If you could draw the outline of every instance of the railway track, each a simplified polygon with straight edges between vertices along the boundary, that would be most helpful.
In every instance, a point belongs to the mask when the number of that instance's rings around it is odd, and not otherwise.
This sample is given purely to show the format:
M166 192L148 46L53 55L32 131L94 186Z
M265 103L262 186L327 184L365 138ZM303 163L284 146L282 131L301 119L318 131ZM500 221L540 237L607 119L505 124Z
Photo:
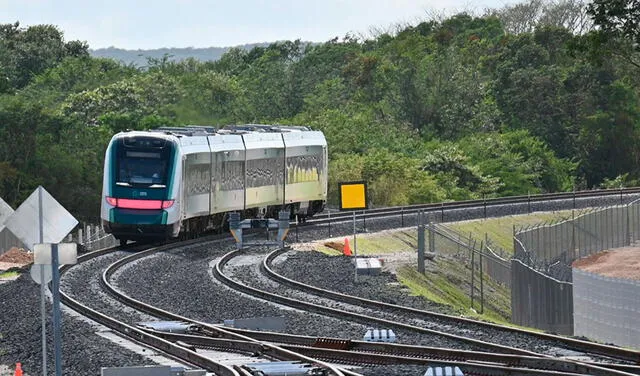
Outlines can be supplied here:
M270 301L296 308L337 317L345 318L370 325L373 324L400 329L413 331L430 335L442 336L472 345L485 351L540 358L552 358L551 356L517 348L484 341L459 335L443 332L422 327L398 322L376 316L365 315L360 312L347 311L343 305L337 308L335 303L324 302L324 304L310 303L299 297L293 298L254 288L239 282L225 275L223 271L225 265L242 251L235 251L229 253L222 258L215 267L215 276L226 284L245 293ZM640 368L632 365L593 362L591 363L580 363L587 366L607 369L611 372L620 372L628 374L640 374ZM479 324L473 320L462 320L465 326ZM394 306L391 314L395 315L405 307ZM561 341L555 336L543 338L552 341L556 344ZM460 320L456 321L457 317L449 316L448 321L460 324ZM329 293L324 294L334 299L343 297ZM617 359L618 351L614 354L605 353L613 359ZM363 304L355 298L348 303ZM267 259L264 260L262 268L268 268ZM494 325L493 330L502 329L500 326ZM415 315L417 310L406 309ZM384 305L375 305L375 309L380 309ZM503 330L513 333L518 333L509 329ZM280 288L274 288L272 290L283 290ZM602 354L604 349L598 348ZM271 258L272 256L278 253L270 253ZM454 326L449 324L450 328Z
M133 333L133 338L137 341L143 342L148 341L151 343L156 343L162 351L169 354L174 352L180 356L182 355L184 359L192 359L184 361L200 366L200 362L203 361L206 367L203 368L213 367L211 369L222 366L219 363L218 365L212 364L206 365L206 360L201 360L189 353L189 346L185 347L184 343L177 345L173 344L176 348L172 350L171 342L159 336L156 338L149 333L144 331L140 332L137 330L141 329L130 324L122 323L114 323L108 324L108 317L105 325L114 329L119 326L123 333ZM570 367L564 370L556 370L552 372L567 372L571 374L584 374L588 368L583 367L593 367L590 372L603 372L601 373L587 373L590 374L630 374L629 372L635 372L634 368L622 365L617 370L612 368L615 365L606 365L610 368L603 368L599 371L599 365L582 364L566 361L561 361L570 363ZM223 334L219 334L221 338L227 338L234 341L243 341L254 344L251 346L260 346L255 344L257 339L259 341L271 342L272 338L261 338L262 333L241 333L234 330L225 329ZM425 208L412 207L410 208L393 209L384 209L368 211L362 214L362 219L378 217L398 216L409 215ZM508 372L508 368L514 368L526 363L526 361L520 360L524 363L515 364L503 359L502 364L497 359L491 367L496 367L493 373L486 373L488 369L480 370L479 368L475 374L507 374L499 372ZM520 211L523 205L536 205L530 198L524 199L526 201L520 201L524 198L520 198L518 202L511 200L512 202L503 201L500 203L494 202L497 208L501 205L520 205ZM297 349L304 354L318 354L318 358L322 359L326 356L328 357L325 359L334 359L325 355L320 354L322 349L315 348L317 349ZM313 227L308 225L322 226L329 219L320 217L306 223L306 229ZM476 214L481 213L487 214L486 206L490 204L482 200L482 207L476 206L474 210L471 206L465 206ZM305 345L292 343L288 344L283 344L282 348L278 351L286 352L288 357L293 355L288 353L296 346L300 346L305 347ZM456 210L456 205L443 205L441 204L436 207L432 206L431 209L435 211L438 210ZM168 313L167 317L160 314L157 316L165 319L180 320L185 318ZM97 257L101 254L105 254L109 251L105 251L94 252L91 256L87 255L81 257L81 261L86 256L88 257L87 260L92 258ZM63 297L65 305L72 306L76 303L65 295ZM523 370L529 369L530 371L534 372L538 370L536 365L530 364L524 366ZM453 359L453 362L458 361L463 362L483 362L482 360L473 359L465 360L461 358L458 360ZM539 357L535 356L523 355L509 355L513 357L522 357L522 359L526 359L528 357L535 360ZM345 372L341 374L347 374L349 375L356 374L350 371L338 370L336 369L334 374L339 374L343 371ZM382 364L393 360L380 360L385 358L383 353L382 358L377 359L378 364ZM144 252L140 252L133 255L135 259L143 257ZM217 374L227 374L228 370L221 368L216 372L220 372ZM99 313L92 318L98 322L102 322ZM351 213L343 214L345 220L351 220ZM340 216L332 215L330 220L335 221L340 219ZM242 334L248 338L238 339L233 335ZM396 354L395 356L399 359L405 356L407 354ZM167 249L164 247L159 247L154 251L157 252ZM454 352L458 350L446 349L442 349L442 351L449 352ZM552 371L554 366L544 365L548 368L547 371ZM371 357L375 358L376 351L371 351ZM575 200L579 200L583 197L574 198L574 207L576 207ZM363 351L356 351L351 349L348 351L359 352L361 356ZM123 301L127 301L127 297L119 297ZM506 354L496 354L499 356L509 357ZM625 190L624 194L635 194L635 192L626 192ZM499 367L505 367L505 363L507 368L500 371ZM214 325L213 328L220 331L220 328ZM570 197L565 197L560 200L568 200ZM144 312L152 312L154 309L150 309ZM111 278L103 276L103 280ZM620 193L620 200L622 201L623 197ZM565 203L566 207L572 205ZM231 369L231 373L233 371L237 372L239 371ZM609 191L609 195L614 194ZM545 373L549 375L554 373ZM477 201L475 205L479 205ZM469 214L469 210L465 211ZM485 359L484 362L489 362ZM471 368L471 365L466 366ZM606 197L601 195L597 196ZM500 352L498 349L496 352ZM299 339L295 341L300 341ZM278 343L277 341L273 343Z
M378 208L356 211L357 219L379 218L385 216L395 216L410 215L422 212L434 215L440 223L455 220L454 212L466 209L472 209L475 213L476 218L491 216L494 209L509 205L511 209L510 214L522 214L545 210L563 210L584 208L593 205L585 202L596 199L609 200L607 205L624 204L629 197L637 197L640 193L640 187L633 187L629 188L592 190L516 196L424 204L393 207ZM305 224L326 224L332 221L347 220L352 219L352 212L334 212L329 211L317 214ZM553 209L548 207L554 205Z
M263 332L254 332L242 330L233 330L249 337L272 343L276 343L281 347L300 353L329 361L355 365L410 364L427 366L444 362L448 365L459 367L470 375L550 375L628 375L632 373L614 371L597 366L558 359L478 352L408 345L375 343L340 339L297 336ZM195 334L155 333L163 338L197 348L231 349L235 351L261 352L262 348L254 342L232 341L216 338L204 328L196 327L192 330Z
M65 291L61 291L61 300L66 306L99 323L127 338L136 342L157 350L184 363L202 368L217 375L226 376L240 376L245 374L239 366L232 367L215 361L208 357L204 356L181 344L168 341L159 336L144 330L132 323L102 313L83 304ZM220 336L238 340L251 342L263 348L262 354L267 359L295 360L320 364L328 370L328 374L338 376L349 375L353 376L359 374L353 372L345 373L334 366L274 345L264 344L258 341L236 333L228 332L216 326L197 322L133 299L115 289L109 281L112 274L119 268L140 258L159 252L163 252L170 248L195 242L191 241L176 243L145 249L141 247L134 247L136 252L128 256L121 258L106 268L102 274L101 283L116 299L126 304L127 308L132 308L152 315L159 318L186 321L190 321L206 327ZM78 258L78 264L115 252L118 248L94 251ZM74 266L66 265L61 268L61 276Z
M533 338L549 341L551 345L560 344L569 349L582 352L588 355L593 354L616 360L620 360L640 365L640 351L586 341L568 337L527 330L454 316L428 311L357 297L323 289L293 280L275 272L271 266L274 260L289 250L286 249L278 249L267 255L261 265L261 270L271 279L289 287L350 304L372 308L378 311L387 311L394 315L400 314L419 318L420 320L441 322L449 327L455 327L462 323L467 331L469 326L477 327L477 332L481 332L488 337L492 337L492 332L504 332L523 337L523 342L529 341ZM634 367L634 372L640 373L640 367Z

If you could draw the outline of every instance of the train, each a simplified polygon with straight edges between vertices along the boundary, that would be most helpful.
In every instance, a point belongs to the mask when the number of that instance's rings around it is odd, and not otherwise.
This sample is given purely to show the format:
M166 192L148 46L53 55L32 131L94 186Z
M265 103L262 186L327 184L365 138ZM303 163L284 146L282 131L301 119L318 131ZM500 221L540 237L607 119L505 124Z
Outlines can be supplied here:
M126 131L114 135L108 144L105 155L101 209L101 221L105 232L110 233L123 245L130 241L152 241L194 237L204 232L228 227L228 213L239 212L243 218L276 218L279 211L284 210L303 221L324 209L327 200L328 168L327 143L323 133L306 126L292 126L257 124L242 124L219 128L204 126L163 127L147 131Z

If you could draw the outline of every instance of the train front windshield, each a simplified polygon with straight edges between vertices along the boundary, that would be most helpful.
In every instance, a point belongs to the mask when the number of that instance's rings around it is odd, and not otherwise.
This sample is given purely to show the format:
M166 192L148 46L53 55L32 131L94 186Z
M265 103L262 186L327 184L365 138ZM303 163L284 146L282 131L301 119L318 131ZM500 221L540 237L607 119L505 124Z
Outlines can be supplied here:
M133 139L133 140L124 140L123 147L118 154L118 158L116 178L116 184L123 186L166 186L170 153L169 147L165 147L164 139L161 143L155 140Z

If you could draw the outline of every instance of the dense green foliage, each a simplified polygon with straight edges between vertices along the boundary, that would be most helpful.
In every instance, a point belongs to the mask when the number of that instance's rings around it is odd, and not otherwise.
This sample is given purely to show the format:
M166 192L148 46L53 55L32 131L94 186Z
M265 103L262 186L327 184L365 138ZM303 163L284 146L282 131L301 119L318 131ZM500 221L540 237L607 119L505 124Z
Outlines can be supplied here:
M431 20L365 39L348 36L313 45L291 40L251 49L232 48L216 61L151 59L145 69L87 55L88 47L78 41L65 42L57 27L46 25L20 28L18 24L0 25L0 196L15 207L40 183L78 218L97 218L99 208L104 151L111 136L120 130L153 128L162 125L199 124L220 125L250 122L309 125L326 133L330 155L330 201L335 204L337 182L362 178L369 182L371 203L377 206L453 200L635 184L640 176L640 81L636 29L628 30L624 18L637 23L637 13L605 8L607 1L588 4L567 0L545 5L539 0L532 0L478 17L462 13L442 20ZM590 31L574 19L588 11L599 29ZM528 12L537 11L534 25Z

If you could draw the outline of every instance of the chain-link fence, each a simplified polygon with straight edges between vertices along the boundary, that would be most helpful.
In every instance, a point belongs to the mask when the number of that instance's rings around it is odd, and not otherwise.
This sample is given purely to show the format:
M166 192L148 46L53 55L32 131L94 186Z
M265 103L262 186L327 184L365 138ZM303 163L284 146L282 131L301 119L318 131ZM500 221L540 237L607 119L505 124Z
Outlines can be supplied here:
M629 204L589 210L557 223L546 223L514 231L514 258L512 262L512 310L514 323L567 334L573 334L574 314L572 263L577 259L608 249L624 247L632 244L640 238L640 201L634 201ZM518 270L513 269L517 265Z
M484 290L486 286L493 291L500 290L508 297L511 280L510 266L507 254L503 251L494 246L487 247L487 241L479 241L470 235L463 235L442 224L429 223L426 230L428 239L429 250L435 257L446 256L455 261L466 269L468 280L464 281L469 291L470 307L476 309L483 314L485 305ZM502 312L508 316L510 312Z
M545 223L526 228L522 228L515 231L514 247L514 257L536 270L561 281L571 281L571 263L577 259L608 249L628 246L640 238L640 202L636 201L626 205L622 205L590 210L558 223Z
M607 343L614 343L618 345L640 348L640 323L638 319L640 315L640 281L609 277L582 270L575 268L573 272L573 299L575 330L574 335L583 336Z
M79 250L84 251L90 251L115 246L119 244L118 240L116 239L110 234L105 233L101 225L85 224L67 236L66 241L71 242L76 242L79 246Z
M511 294L512 322L519 325L531 327L562 334L573 335L573 306L572 283L560 281L543 274L516 259L512 259L511 264L512 277Z

